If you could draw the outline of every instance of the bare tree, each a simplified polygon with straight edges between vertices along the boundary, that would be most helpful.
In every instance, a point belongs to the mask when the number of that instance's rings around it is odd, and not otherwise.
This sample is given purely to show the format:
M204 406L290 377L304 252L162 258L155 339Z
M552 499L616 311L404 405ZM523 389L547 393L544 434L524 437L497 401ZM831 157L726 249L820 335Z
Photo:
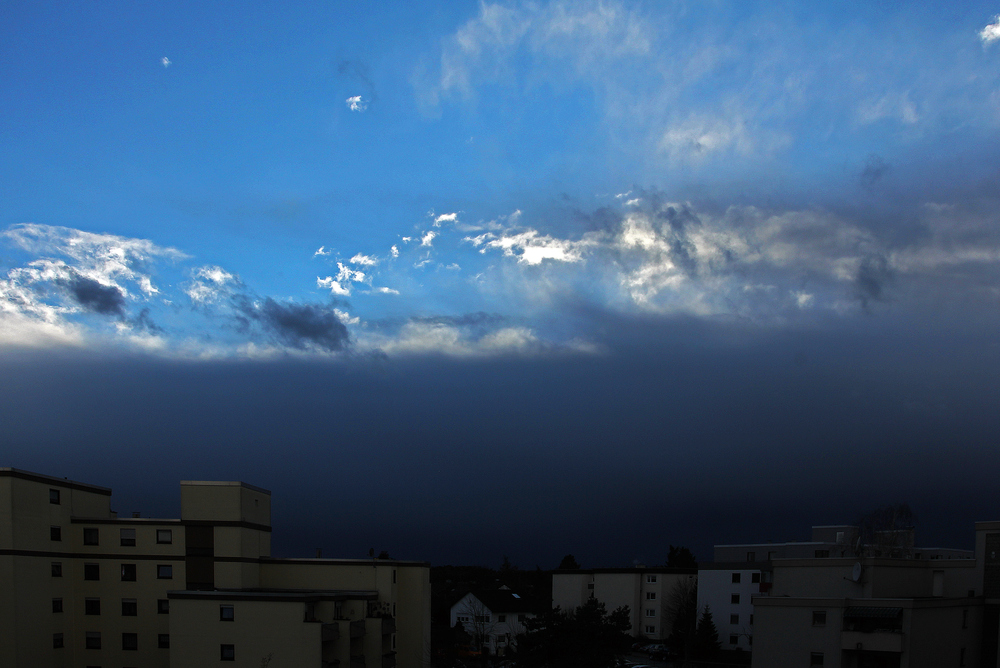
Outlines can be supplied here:
M490 635L494 632L497 623L489 609L478 598L470 594L466 598L462 611L469 619L465 624L466 628L479 648L488 648Z
M912 556L914 532L915 517L908 505L904 503L882 506L868 513L858 520L859 536L856 546L857 557L883 557L906 558Z

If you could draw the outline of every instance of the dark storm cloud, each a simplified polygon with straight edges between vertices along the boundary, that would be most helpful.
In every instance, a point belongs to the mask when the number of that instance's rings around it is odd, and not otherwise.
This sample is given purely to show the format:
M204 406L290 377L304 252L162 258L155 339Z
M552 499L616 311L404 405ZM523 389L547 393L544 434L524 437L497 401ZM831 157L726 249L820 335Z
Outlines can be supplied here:
M103 315L125 316L125 299L120 289L114 285L106 286L97 281L75 273L71 278L64 279L62 283L74 300L87 310Z
M863 188L869 189L875 186L892 168L882 157L872 153L867 159L865 166L860 176L860 182Z
M283 344L299 349L305 349L313 346L331 352L343 350L349 343L349 332L336 312L333 305L286 302L279 302L269 297L259 302L255 302L245 295L239 295L233 299L237 309L242 315L242 321L248 328L251 322L259 323L263 329Z
M894 274L885 256L881 255L869 255L862 259L855 277L853 285L854 295L857 300L861 302L863 308L868 309L871 302L881 302L887 299L886 291L894 278Z
M129 323L135 328L145 331L150 334L160 334L165 333L165 330L154 322L150 316L150 308L147 307L142 309L138 315L133 318L129 319Z

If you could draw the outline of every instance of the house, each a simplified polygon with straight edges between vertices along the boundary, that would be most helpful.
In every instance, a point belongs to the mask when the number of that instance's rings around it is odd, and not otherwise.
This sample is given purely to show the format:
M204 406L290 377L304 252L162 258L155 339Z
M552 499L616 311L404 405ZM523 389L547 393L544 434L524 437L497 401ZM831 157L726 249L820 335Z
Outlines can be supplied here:
M450 613L451 627L460 623L477 648L502 657L508 647L515 646L517 637L526 631L525 621L536 616L538 606L535 602L512 591L506 585L496 589L482 589L467 593L452 606Z
M553 570L552 587L552 605L566 611L571 611L581 606L592 596L605 605L608 613L622 606L629 606L632 635L658 640L667 639L672 629L665 615L670 594L677 586L694 586L698 571L694 569L659 567L637 567L631 568L579 569Z
M426 668L430 663L430 592L428 563L374 559L278 559L270 556L271 492L242 482L181 481L181 517L177 520L118 516L110 507L111 489L10 468L0 468L0 629L0 666L129 666L190 668L229 662L258 666L270 656L274 665L340 666L344 668Z

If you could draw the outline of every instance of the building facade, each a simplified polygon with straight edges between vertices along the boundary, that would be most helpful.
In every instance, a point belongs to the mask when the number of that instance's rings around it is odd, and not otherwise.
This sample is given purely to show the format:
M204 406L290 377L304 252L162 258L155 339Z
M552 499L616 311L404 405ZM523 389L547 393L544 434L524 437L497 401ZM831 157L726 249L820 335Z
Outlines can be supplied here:
M430 664L430 603L429 564L387 560L277 559L270 557L270 491L239 482L181 482L181 519L118 518L110 507L111 489L7 468L0 468L0 643L0 666L54 667L193 667L230 662L257 667L270 656L275 665L336 666L343 668L424 668Z
M502 656L511 648L516 646L517 638L526 631L526 621L536 616L536 604L506 587L491 590L479 590L468 593L452 605L450 612L450 623L452 627L460 623L477 648L493 655Z
M581 606L592 596L605 605L608 612L627 605L631 613L632 635L645 637L654 640L667 639L672 630L665 614L668 599L676 586L694 587L698 571L694 569L636 567L620 569L601 569L559 570L553 571L552 586L552 605L566 611L571 611Z

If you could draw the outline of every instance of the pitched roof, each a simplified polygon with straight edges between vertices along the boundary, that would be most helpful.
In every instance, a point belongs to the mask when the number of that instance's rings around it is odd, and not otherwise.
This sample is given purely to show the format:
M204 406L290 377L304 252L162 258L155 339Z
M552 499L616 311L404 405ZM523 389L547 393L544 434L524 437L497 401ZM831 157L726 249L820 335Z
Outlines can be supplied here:
M535 613L539 607L537 601L520 595L510 590L506 589L484 590L486 589L474 590L471 594L477 598L493 613Z

